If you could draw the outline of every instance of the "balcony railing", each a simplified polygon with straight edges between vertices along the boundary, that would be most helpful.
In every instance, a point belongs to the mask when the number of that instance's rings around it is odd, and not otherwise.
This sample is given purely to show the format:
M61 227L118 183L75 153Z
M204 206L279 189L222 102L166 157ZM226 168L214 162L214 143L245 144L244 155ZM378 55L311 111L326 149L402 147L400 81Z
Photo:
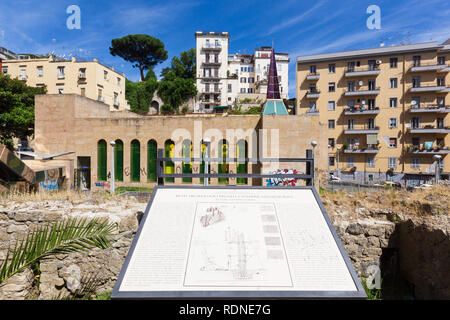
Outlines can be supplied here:
M365 134L378 133L379 131L379 127L377 126L367 125L355 127L347 127L344 132L344 134Z
M438 85L432 84L434 85L414 85L409 88L409 92L438 92L446 89L445 85Z
M368 106L362 107L358 107L354 106L356 107L349 107L345 108L344 113L345 115L349 115L368 114L378 114L380 111L378 107L366 107Z
M221 93L222 89L223 88L210 88L208 89L204 88L206 89L202 92L206 94L210 93L214 94L212 93Z
M366 89L358 89L360 90L350 89L348 87L344 94L346 96L350 96L369 95L376 95L380 93L380 87L370 87Z
M307 80L318 80L320 78L320 74L316 72L312 73L308 73L306 77Z
M380 152L378 151L380 150L376 147L370 146L366 147L354 146L350 145L348 148L344 149L344 153L353 153L368 154L372 154Z
M217 59L219 60L207 60L202 62L202 65L220 65L221 63L221 59Z
M211 44L205 43L204 45L203 43L202 49L205 50L221 50L221 45L219 44Z
M422 146L418 145L409 145L407 149L409 153L414 154L432 154L430 155L437 154L441 154L445 155L446 154L450 154L450 148L447 146L439 145L432 147L426 148L423 144Z
M347 67L345 75L347 77L375 75L377 75L380 73L380 69L375 65L376 66L361 67L357 67L349 68Z
M433 104L429 104L425 106L411 106L411 108L409 110L410 112L415 113L423 113L427 112L434 113L450 113L450 105L443 105Z
M437 125L423 125L421 126L413 125L409 130L410 133L444 133L442 134L450 133L450 128L449 126Z
M412 72L434 71L439 71L446 69L448 66L444 64L440 64L436 62L431 62L425 63L420 62L416 63L412 63L410 66L409 71Z
M317 89L309 89L307 92L306 97L309 98L318 98L320 95L320 91Z

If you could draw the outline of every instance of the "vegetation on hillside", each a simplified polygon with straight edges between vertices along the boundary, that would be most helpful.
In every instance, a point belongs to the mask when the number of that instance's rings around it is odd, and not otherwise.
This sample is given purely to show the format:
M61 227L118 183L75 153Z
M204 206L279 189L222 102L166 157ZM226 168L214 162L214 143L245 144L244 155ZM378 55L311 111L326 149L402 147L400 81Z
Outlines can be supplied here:
M13 138L27 137L34 133L34 96L38 94L46 94L46 87L28 87L23 81L16 79L12 79L8 76L5 76L0 73L0 143L4 144L10 148L13 148Z

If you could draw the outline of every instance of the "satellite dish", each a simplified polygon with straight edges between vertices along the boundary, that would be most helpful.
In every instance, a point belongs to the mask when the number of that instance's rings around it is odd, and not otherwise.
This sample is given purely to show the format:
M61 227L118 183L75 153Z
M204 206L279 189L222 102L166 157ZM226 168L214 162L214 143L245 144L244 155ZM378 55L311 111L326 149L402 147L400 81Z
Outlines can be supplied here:
M363 81L361 79L359 82L360 87L361 86L363 85Z
M417 104L416 100L412 100L411 103L411 105L415 106Z

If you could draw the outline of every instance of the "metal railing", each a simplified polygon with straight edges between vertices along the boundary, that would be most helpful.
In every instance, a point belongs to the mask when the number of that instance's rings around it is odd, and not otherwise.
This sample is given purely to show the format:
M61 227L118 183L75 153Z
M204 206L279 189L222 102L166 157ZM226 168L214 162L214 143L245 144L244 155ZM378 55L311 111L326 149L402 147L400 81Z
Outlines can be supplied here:
M157 179L158 185L164 185L164 179L168 178L248 178L259 179L257 178L286 179L299 179L304 180L307 186L312 186L314 178L314 160L312 150L306 150L306 158L221 158L206 158L183 157L179 158L173 157L164 157L164 149L158 149L156 163L157 161ZM225 163L248 164L258 164L274 162L289 162L306 163L305 174L289 174L285 173L275 174L265 173L267 174L253 173L164 173L165 167L164 165L166 162L203 163Z

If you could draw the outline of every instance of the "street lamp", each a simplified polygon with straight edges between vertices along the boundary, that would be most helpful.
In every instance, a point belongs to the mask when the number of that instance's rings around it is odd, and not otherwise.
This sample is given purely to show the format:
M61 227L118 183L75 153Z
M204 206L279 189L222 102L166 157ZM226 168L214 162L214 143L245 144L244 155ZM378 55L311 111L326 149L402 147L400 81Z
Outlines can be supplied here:
M440 179L440 162L441 156L439 155L433 155L433 159L434 158L436 163L435 168L435 183L438 184Z
M205 145L205 149L204 158L208 158L204 160L206 161L205 162L204 172L206 175L209 171L209 162L210 150L210 146L211 140L208 138L203 139L203 141ZM209 177L205 177L204 180L204 186L208 186L208 183Z
M341 146L337 146L336 148L337 150L337 177L340 178L340 174L339 159Z
M112 148L111 161L111 177L110 188L110 192L112 195L115 191L115 184L114 186L115 178L115 166L114 162L115 146L115 141L110 141L110 144Z
M311 144L313 148L313 166L312 170L313 174L312 185L314 186L315 184L315 180L314 182L315 178L315 147L317 146L317 142L316 141L312 141Z

